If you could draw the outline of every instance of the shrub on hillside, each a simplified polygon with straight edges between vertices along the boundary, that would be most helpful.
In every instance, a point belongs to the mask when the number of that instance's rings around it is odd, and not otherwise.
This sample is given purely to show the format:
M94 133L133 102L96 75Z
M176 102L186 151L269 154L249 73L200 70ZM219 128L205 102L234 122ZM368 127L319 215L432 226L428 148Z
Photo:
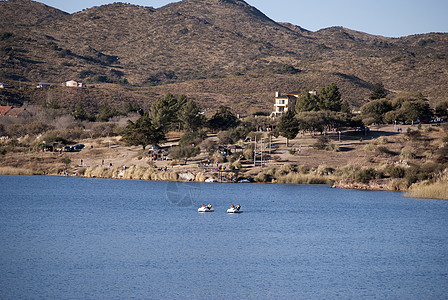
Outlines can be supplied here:
M367 184L371 181L369 180L375 179L377 175L377 172L372 168L368 168L362 170L357 173L356 174L355 178L356 182Z
M405 172L406 173L404 168L398 166L394 166L390 171L390 176L393 178L402 178L405 176Z
M325 150L335 152L340 152L340 147L338 145L332 144L330 145L328 145L325 149Z
M324 136L319 136L316 143L313 144L313 147L317 149L322 150L326 148L329 142L329 141L328 137Z
M413 149L406 147L407 148L403 148L400 155L405 159L415 159L416 157L416 155Z

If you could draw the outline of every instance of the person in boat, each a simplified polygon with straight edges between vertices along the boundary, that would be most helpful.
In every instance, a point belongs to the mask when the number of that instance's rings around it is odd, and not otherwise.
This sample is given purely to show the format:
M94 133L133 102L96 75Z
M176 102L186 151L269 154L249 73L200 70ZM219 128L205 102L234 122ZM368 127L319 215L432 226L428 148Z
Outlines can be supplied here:
M205 204L202 204L201 208L205 208L206 207Z
M233 203L230 207L232 210L234 207Z
M239 211L241 207L239 204L236 206L237 211L238 210Z
M211 204L208 204L207 207L209 210L213 207L212 206Z

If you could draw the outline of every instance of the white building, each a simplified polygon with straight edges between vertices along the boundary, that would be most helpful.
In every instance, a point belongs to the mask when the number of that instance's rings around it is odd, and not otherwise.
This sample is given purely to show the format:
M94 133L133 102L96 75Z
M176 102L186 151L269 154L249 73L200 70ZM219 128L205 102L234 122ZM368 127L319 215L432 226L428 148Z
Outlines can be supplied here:
M274 109L271 115L273 117L278 117L289 110L290 110L294 109L298 95L299 97L298 93L288 94L283 95L279 92L276 92L275 95Z
M83 87L84 85L83 83L72 80L70 81L68 81L64 84L68 87Z

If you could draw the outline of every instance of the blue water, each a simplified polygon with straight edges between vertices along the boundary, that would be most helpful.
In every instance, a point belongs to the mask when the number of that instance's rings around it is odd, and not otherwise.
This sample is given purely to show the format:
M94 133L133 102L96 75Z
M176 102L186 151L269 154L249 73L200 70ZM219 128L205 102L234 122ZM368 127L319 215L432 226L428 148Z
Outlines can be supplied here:
M399 193L358 191L331 189L325 186L177 183L50 177L0 176L0 299L448 299L448 202L405 198ZM232 204L241 204L244 213L230 216L224 212ZM199 214L196 208L209 202L215 206L215 213Z

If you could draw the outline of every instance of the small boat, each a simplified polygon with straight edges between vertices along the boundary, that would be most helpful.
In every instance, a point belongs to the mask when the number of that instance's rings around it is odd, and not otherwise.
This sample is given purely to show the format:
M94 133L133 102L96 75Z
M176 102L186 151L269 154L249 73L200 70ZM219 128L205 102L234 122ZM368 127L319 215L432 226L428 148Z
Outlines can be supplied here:
M213 178L208 178L204 181L207 183L214 183L218 182L218 180Z
M239 205L238 204L235 208L233 205L227 210L227 213L242 213L243 211L241 210L241 206Z
M203 205L202 207L198 208L198 212L204 213L207 212L214 212L214 208L209 204L208 206Z
M247 179L241 179L243 180L239 180L238 183L249 183L251 182Z

